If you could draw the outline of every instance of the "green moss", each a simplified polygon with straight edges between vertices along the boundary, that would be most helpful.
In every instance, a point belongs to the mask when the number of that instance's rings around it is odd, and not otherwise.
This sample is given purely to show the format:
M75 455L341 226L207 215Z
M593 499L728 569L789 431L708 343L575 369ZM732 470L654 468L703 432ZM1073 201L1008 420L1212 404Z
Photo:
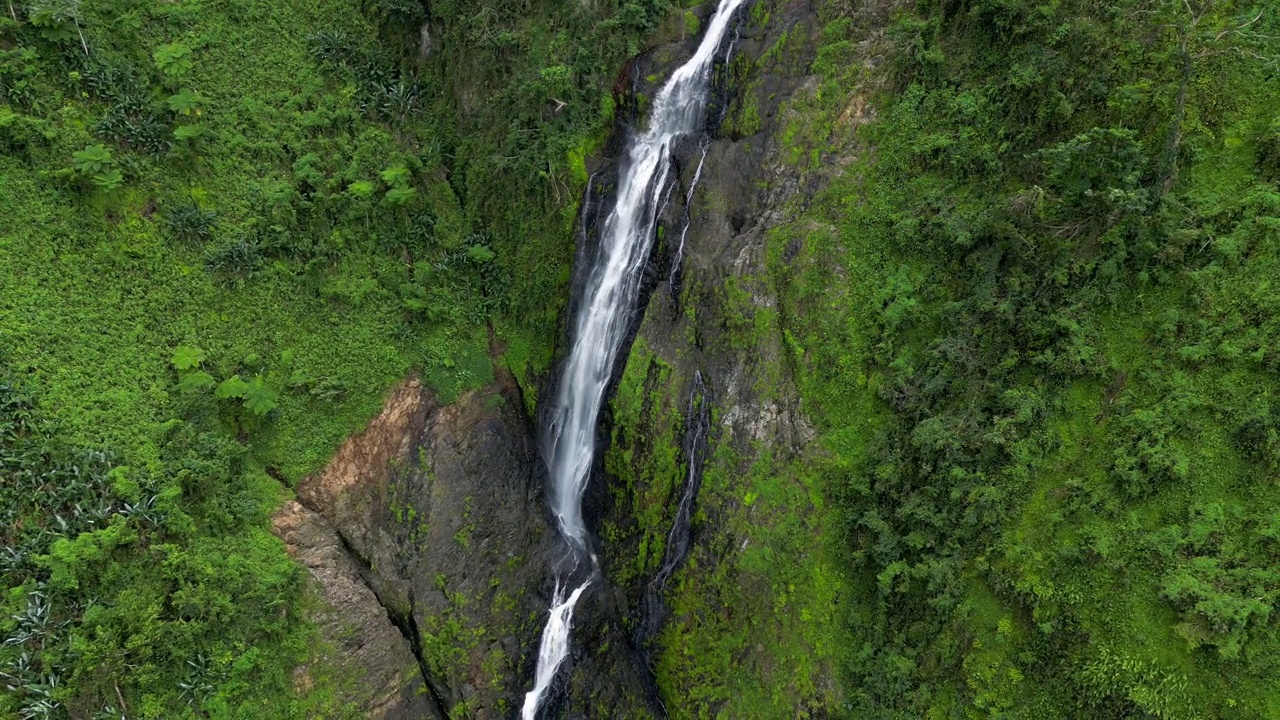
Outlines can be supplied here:
M697 545L667 594L673 615L661 634L655 671L663 697L681 697L682 712L692 717L732 716L782 716L804 706L813 712L834 711L844 702L839 689L831 684L839 654L844 651L837 608L846 582L837 545L825 543L827 517L817 475L803 465L782 463L764 453L743 473L742 460L725 444L720 444L706 467L699 507L716 509L715 537ZM704 525L708 519L700 513L695 523Z
M613 438L605 457L605 469L620 482L611 483L610 489L618 506L629 510L617 516L627 518L627 525L606 528L606 538L625 556L624 548L635 548L632 561L623 563L609 574L621 583L628 583L651 575L660 567L679 489L687 470L679 456L683 424L682 405L667 392L672 381L672 367L647 348L641 339L633 347L613 402Z
M700 32L701 24L697 16L692 11L686 10L683 14L684 32L689 36L695 36Z

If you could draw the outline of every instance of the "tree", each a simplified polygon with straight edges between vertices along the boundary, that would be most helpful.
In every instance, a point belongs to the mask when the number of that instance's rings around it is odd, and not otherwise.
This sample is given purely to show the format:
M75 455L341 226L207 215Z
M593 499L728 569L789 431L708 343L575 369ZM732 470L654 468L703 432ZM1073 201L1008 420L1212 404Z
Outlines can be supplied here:
M1174 106L1174 115L1165 146L1162 161L1161 197L1166 195L1172 187L1178 172L1177 158L1184 138L1183 124L1185 120L1188 91L1194 78L1198 61L1215 55L1236 54L1274 66L1280 58L1280 34L1270 34L1261 30L1275 23L1275 10L1264 0L1161 0L1159 9L1151 11L1164 16L1164 25L1176 32L1178 43L1175 53L1179 68L1178 88Z

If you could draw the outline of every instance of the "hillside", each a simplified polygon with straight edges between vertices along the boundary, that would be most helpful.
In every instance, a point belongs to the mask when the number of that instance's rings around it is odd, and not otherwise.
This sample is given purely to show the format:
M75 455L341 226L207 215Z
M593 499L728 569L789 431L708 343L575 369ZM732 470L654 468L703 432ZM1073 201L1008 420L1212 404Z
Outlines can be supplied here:
M1280 331L1280 13L1263 0L920 0L752 0L714 55L704 132L676 143L622 357L613 368L582 509L601 571L574 619L573 646L544 717L1280 718ZM533 683L541 627L562 576L540 445L631 137L672 72L691 55L718 7L643 0L431 2L43 1L7 6L0 33L0 494L4 513L0 717L511 717Z

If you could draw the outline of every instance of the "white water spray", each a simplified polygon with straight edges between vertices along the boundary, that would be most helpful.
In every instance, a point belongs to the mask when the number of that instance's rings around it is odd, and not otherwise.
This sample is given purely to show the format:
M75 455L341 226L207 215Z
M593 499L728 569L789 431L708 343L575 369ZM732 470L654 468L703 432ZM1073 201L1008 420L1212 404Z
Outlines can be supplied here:
M626 336L628 320L639 293L641 275L654 239L660 201L671 168L670 147L675 138L698 130L706 108L713 58L735 13L746 0L721 0L694 55L674 73L655 96L648 130L632 137L620 170L615 203L600 227L600 249L596 264L590 272L572 332L573 343L560 380L554 410L542 440L551 480L551 502L561 532L576 554L587 551L588 544L580 506L594 458L597 421L612 368ZM522 712L523 720L534 720L558 668L567 655L574 606L594 577L594 573L565 599L559 580L548 622L542 635L534 687L526 696Z
M566 601L563 586L557 584L548 622L543 632L535 679L535 687L526 696L521 715L528 720L534 718L542 697L554 679L555 673L568 651L568 642L555 642L555 638L562 636L567 639L573 609L586 587L585 583L573 591Z

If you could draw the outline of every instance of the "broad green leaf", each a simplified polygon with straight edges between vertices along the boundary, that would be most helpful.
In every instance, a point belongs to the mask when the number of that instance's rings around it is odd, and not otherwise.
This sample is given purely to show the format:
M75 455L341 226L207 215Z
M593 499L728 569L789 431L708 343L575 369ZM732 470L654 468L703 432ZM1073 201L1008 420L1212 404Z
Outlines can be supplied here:
M495 253L485 245L472 245L467 248L467 255L474 261L482 263L486 263L492 260L496 257Z
M373 183L366 181L357 181L350 184L347 189L348 193L357 198L367 198L371 197L375 189Z
M197 348L186 346L179 346L175 350L171 360L172 365L179 371L184 371L198 368L202 365L206 358L205 352Z
M182 392L190 392L201 391L213 387L216 382L212 375L206 372L197 370L197 371L185 374L177 387Z
M409 170L403 166L396 166L382 171L380 175L384 182L390 186L395 187L401 187L407 185L409 177Z
M215 397L220 399L241 398L245 398L249 390L249 384L237 374L225 380L219 384L215 391Z
M183 75L193 67L193 62L191 58L191 48L179 42L159 46L153 53L156 68L168 77L177 77Z
M205 134L203 126L199 125L182 125L174 129L174 137L178 140L187 140L199 138Z
M113 158L110 150L102 144L87 146L82 150L73 153L73 163L77 171L85 175L92 175L103 171L113 165Z
M200 114L200 108L203 104L203 98L196 92L185 88L177 93L167 98L166 102L169 108L176 113L186 116Z
M411 187L394 187L387 191L385 197L385 202L390 205L398 207L407 204L416 194L416 189Z
M123 176L120 170L116 169L109 169L95 174L94 173L92 180L95 186L99 187L108 192L119 186L123 181Z
M262 376L257 374L247 386L243 399L244 406L256 415L262 417L278 406L278 394L266 384Z

